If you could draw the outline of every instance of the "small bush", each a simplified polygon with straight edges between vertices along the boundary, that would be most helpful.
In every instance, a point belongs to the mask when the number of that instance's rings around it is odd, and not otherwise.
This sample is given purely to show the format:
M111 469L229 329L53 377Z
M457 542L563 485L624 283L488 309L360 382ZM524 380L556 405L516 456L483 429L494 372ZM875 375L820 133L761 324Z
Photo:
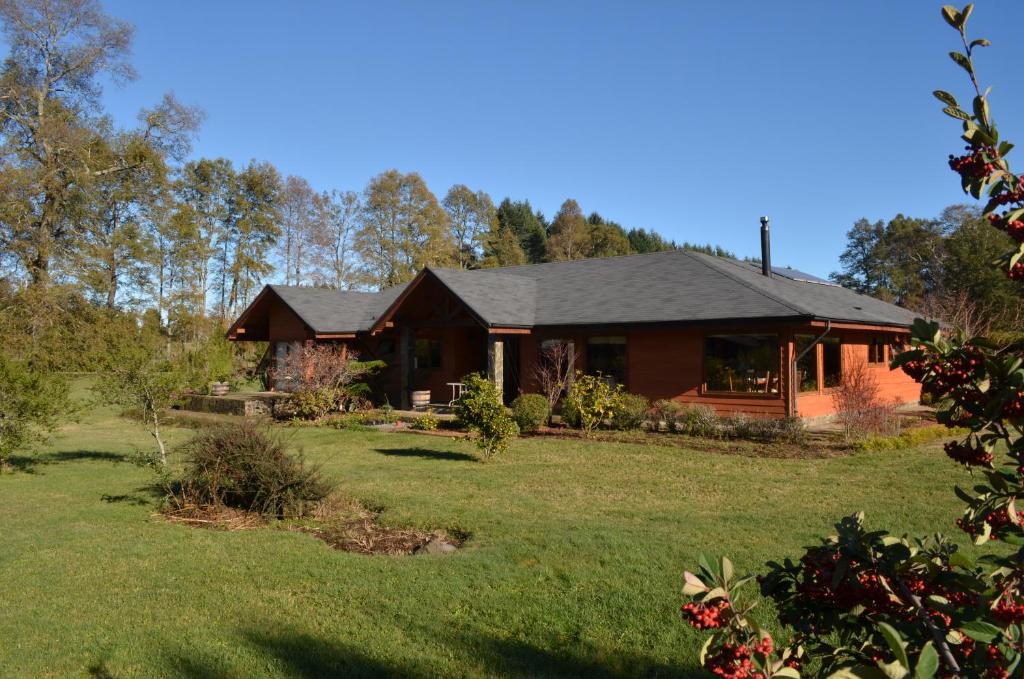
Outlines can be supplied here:
M656 431L660 428L661 422L664 422L668 431L673 431L675 427L676 422L686 409L685 405L677 401L669 399L656 400L653 406L652 417L652 429Z
M626 393L621 393L618 398L612 420L613 427L620 430L637 430L650 418L651 405L649 399L641 395Z
M222 425L199 433L182 447L187 456L185 469L179 492L178 501L235 508L281 518L303 516L330 494L334 485L322 477L318 468L306 465L302 457L289 452L280 437L246 420L239 424Z
M550 407L547 397L537 394L521 394L512 403L512 415L521 432L535 432L547 421L550 414Z
M353 413L327 419L325 424L333 428L342 430L359 431L372 431L371 422L363 413Z
M621 392L621 386L614 388L599 374L590 376L577 370L576 376L563 402L563 419L569 425L583 430L588 435L596 429L607 419L614 417Z
M335 393L327 389L304 389L293 393L288 397L287 402L279 407L279 412L290 418L318 421L330 413L338 411L339 408Z
M422 431L432 431L438 429L439 425L439 419L434 415L433 411L428 409L427 411L419 416L411 422L410 427L412 429Z
M685 408L681 415L677 417L673 428L675 432L696 436L711 437L715 438L719 437L722 429L719 417L714 409L709 406L701 404L696 404Z
M507 451L511 442L519 433L518 426L509 414L495 385L479 373L472 373L463 379L464 386L462 395L456 405L456 415L461 424L474 433L477 445L487 458Z

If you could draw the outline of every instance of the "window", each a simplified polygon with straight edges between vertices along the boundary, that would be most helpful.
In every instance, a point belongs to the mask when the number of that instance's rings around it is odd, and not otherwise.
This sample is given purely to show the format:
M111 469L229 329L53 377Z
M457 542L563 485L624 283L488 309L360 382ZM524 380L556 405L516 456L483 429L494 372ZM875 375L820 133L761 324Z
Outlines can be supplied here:
M779 393L779 383L780 357L777 337L773 335L714 335L706 337L704 364L705 390L712 391L751 393Z
M839 339L835 338L825 338L822 343L823 385L826 389L838 386L841 382L841 344Z
M613 337L592 337L587 339L586 370L588 374L601 374L614 386L620 384L625 384L627 363L626 350L626 337Z
M437 339L417 339L415 345L415 367L418 369L441 369L442 361L441 341Z
M878 337L873 337L868 347L868 362L870 363L877 364L886 362L885 353L886 346L884 340Z
M794 345L795 355L799 356L806 348L811 347L797 362L797 383L800 392L812 392L818 390L818 351L816 346L811 346L816 337L805 335L796 335Z

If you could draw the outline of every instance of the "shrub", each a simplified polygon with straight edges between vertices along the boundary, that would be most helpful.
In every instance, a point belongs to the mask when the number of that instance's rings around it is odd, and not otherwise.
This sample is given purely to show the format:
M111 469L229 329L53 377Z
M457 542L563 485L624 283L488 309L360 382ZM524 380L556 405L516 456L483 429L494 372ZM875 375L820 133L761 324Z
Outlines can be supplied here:
M651 405L649 399L641 395L626 393L621 393L618 398L612 418L612 424L616 429L625 430L637 430L650 418Z
M62 381L33 370L25 363L8 359L0 354L0 470L4 469L10 454L29 445L44 442L48 435L58 426L61 417L68 408L67 389Z
M653 428L656 432L660 427L661 422L665 423L667 431L673 431L677 420L686 409L685 405L677 401L669 399L656 400L653 406L652 419Z
M694 436L717 437L721 434L721 426L720 419L715 410L709 406L701 404L695 404L685 408L682 412L681 416L676 418L674 428L676 432Z
M506 452L511 442L519 433L517 424L510 416L495 385L479 373L472 373L463 379L463 393L456 405L456 416L461 423L474 434L478 448L483 452L486 460L496 454Z
M522 432L533 432L538 430L542 425L546 423L550 414L549 400L544 396L537 394L521 394L512 403L512 416Z
M439 421L433 411L429 409L426 412L420 415L411 422L410 427L412 429L422 431L432 431L438 429L439 425Z
M231 507L282 518L304 516L333 490L333 485L322 477L318 468L306 465L302 457L289 452L280 437L249 421L236 424L222 425L199 433L183 446L186 462L178 499L183 502Z
M331 389L304 389L292 393L280 411L288 417L293 418L318 421L331 412L335 412L339 410L336 395Z
M621 391L621 386L613 388L600 374L590 375L577 371L576 376L564 400L563 411L563 419L571 426L581 429L588 435L601 425L607 419L612 418L615 414Z
M832 400L837 420L842 426L848 440L874 435L894 435L898 433L899 422L895 403L887 403L882 400L877 380L866 364L861 362L852 362L851 366L844 372L841 383L832 391Z

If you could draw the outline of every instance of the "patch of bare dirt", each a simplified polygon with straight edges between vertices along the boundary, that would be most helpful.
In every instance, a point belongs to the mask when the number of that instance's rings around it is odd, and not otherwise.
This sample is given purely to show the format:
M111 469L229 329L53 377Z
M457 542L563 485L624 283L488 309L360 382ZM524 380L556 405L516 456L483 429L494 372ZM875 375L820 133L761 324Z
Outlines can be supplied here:
M289 526L289 530L308 533L320 539L335 549L362 554L406 555L424 553L451 553L461 546L462 539L448 535L442 531L428 532L419 530L388 527L378 522L379 513L351 500L336 499L322 504L314 515L315 523Z
M369 555L447 554L456 551L467 538L463 535L450 535L444 531L427 532L419 530L388 527L378 522L379 512L372 510L353 500L335 498L321 503L307 523L283 523L279 526L285 530L310 534L338 550ZM266 527L271 524L261 514L220 506L189 504L163 510L161 514L166 521L198 528L224 530L247 530Z

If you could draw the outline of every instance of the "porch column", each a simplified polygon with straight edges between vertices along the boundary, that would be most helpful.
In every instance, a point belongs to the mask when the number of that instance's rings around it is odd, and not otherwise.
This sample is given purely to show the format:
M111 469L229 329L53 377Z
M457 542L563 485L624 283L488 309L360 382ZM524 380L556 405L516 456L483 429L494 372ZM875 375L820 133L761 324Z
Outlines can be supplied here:
M414 362L412 329L404 324L400 329L399 354L400 382L400 409L407 410L411 409L410 392L413 380L413 366Z
M497 336L492 334L488 334L487 349L487 376L495 385L499 394L503 397L504 391L504 376L503 372L504 364L504 342Z

